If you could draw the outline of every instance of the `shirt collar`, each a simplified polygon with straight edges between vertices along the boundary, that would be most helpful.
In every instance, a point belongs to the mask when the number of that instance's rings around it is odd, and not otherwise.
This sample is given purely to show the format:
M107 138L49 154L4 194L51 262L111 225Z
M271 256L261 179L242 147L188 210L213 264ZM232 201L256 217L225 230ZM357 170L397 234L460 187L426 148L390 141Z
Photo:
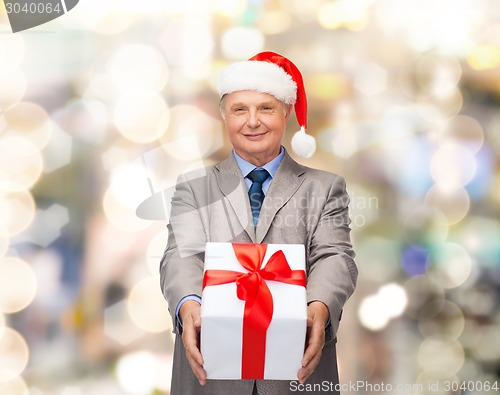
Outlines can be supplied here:
M258 167L252 164L241 157L233 150L234 157L244 177L245 177L253 170L257 168L259 169L263 169L267 170L271 177L273 178L284 156L285 150L281 145L279 155L269 162L262 166Z

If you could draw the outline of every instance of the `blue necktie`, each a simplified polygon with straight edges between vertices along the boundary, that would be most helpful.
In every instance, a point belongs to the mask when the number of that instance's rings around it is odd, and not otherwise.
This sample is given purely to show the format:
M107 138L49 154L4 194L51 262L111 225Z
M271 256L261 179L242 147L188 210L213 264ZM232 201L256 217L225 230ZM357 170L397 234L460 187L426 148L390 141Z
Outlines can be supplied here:
M265 196L262 187L263 182L269 177L268 171L264 169L255 169L246 176L253 182L248 192L254 224L256 226L260 212L261 207Z

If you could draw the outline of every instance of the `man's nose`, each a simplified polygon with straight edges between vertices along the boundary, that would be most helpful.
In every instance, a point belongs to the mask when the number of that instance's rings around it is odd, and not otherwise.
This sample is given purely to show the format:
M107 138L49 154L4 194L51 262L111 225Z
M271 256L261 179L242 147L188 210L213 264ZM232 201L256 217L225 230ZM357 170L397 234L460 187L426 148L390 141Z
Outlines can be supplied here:
M258 112L253 110L250 110L248 113L248 118L247 123L248 127L252 128L256 128L260 126L260 120L258 114Z

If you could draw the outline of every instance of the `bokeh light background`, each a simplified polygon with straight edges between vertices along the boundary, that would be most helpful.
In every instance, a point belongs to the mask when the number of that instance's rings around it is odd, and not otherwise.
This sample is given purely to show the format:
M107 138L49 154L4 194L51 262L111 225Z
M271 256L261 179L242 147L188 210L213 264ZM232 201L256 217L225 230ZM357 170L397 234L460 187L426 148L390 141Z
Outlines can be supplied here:
M500 4L494 0L213 0L83 1L65 16L23 33L11 34L3 4L0 10L0 395L168 394L172 356L171 323L159 288L158 265L166 240L165 221L138 219L134 209L146 198L155 194L158 208L166 209L170 190L179 172L222 160L230 149L219 118L215 79L221 66L269 49L289 56L303 72L309 100L309 131L318 138L318 153L302 163L345 175L352 199L353 236L360 273L358 290L347 305L339 335L340 381L413 385L445 380L500 381L500 166ZM452 393L423 387L422 391L409 388L398 393ZM474 387L467 394L491 393ZM289 131L298 130L293 120Z

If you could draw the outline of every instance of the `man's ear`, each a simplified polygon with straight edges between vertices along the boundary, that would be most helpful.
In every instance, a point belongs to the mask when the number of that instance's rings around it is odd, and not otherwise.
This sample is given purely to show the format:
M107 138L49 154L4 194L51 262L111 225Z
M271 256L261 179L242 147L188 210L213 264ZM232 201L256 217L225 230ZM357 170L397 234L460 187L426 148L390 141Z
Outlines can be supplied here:
M289 116L290 117L293 106L290 104L289 104L285 106L285 112L286 110L285 116L288 121Z

